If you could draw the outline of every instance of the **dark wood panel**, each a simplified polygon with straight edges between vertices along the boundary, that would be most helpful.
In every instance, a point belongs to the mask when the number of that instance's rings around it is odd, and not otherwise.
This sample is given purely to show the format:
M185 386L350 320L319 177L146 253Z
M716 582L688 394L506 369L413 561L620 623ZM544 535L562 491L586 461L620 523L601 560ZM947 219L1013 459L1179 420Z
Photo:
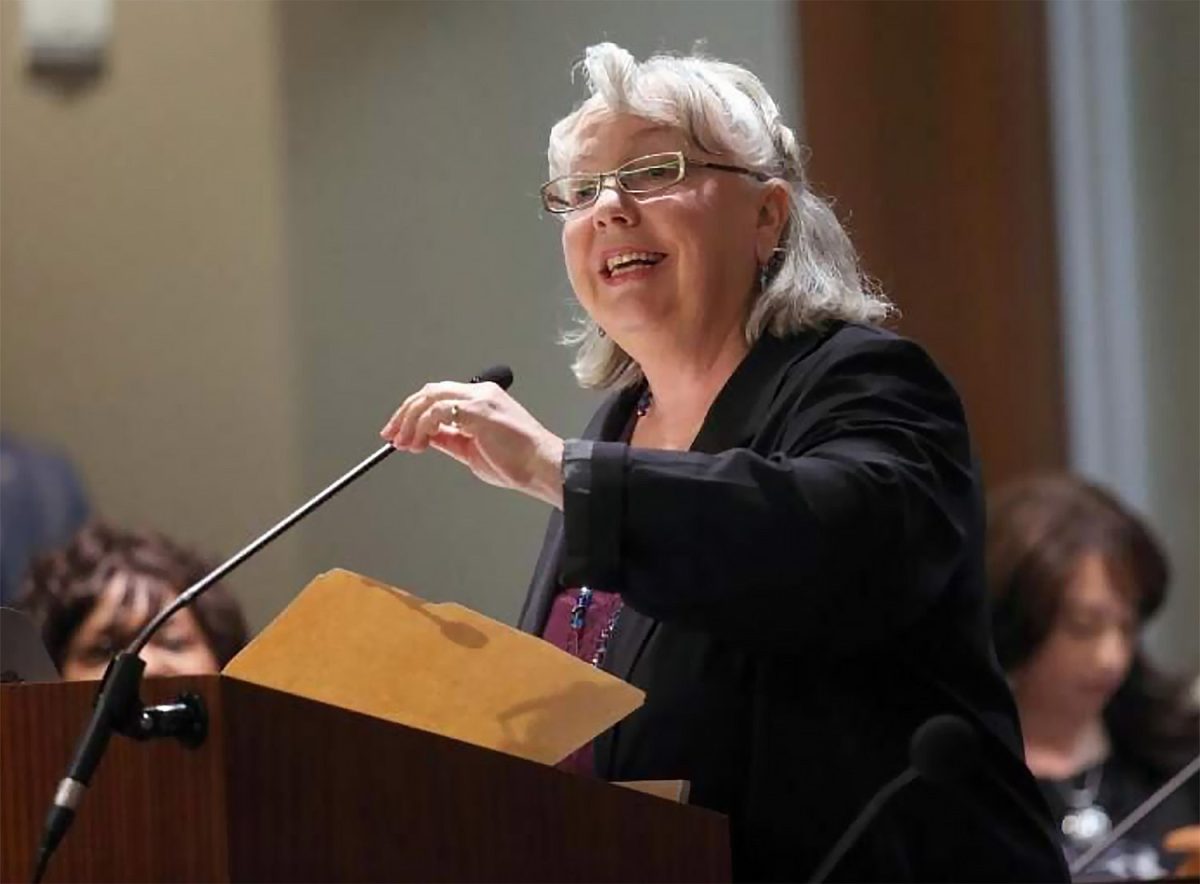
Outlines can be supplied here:
M174 741L139 744L118 735L112 740L71 828L51 862L44 881L219 881L227 879L223 761L218 740L193 751ZM5 685L0 688L0 820L3 849L0 858L0 880L28 882L32 859L50 802L90 713L96 682L69 682L50 685ZM212 688L216 683L194 678L147 679L141 696L148 702L163 702L186 690L205 691L215 733L222 729L220 705Z
M1054 215L1044 49L1044 8L1040 2L830 2L805 0L799 4L805 137L812 150L810 173L815 190L835 199L835 208L862 254L865 267L903 311L897 328L925 345L961 391L989 486L1033 469L1062 467L1066 460Z
M213 720L209 743L195 751L170 743L138 744L115 737L69 834L52 862L47 880L130 881L728 881L730 874L727 822L723 817L416 730L229 679L204 678L149 681L143 698L162 701L189 687L206 697ZM3 881L25 881L46 808L88 714L96 685L90 683L0 686L0 760Z
M226 700L229 718L256 721L256 727L230 730L230 800L237 820L230 830L234 877L239 880L474 881L694 881L730 880L727 827L721 816L562 772L531 762L258 687L230 681Z

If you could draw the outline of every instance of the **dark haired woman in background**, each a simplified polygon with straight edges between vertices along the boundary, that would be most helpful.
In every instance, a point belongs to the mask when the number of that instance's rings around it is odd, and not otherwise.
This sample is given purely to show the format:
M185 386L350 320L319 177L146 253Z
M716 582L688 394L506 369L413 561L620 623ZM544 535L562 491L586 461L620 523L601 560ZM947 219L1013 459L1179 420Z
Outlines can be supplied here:
M79 532L67 547L35 560L26 579L19 607L31 615L54 662L65 679L101 678L111 657L130 642L140 629L185 589L213 570L211 563L160 534L119 529L102 522L92 522ZM172 615L141 652L148 676L210 673L219 671L247 641L246 624L236 600L219 584L213 585L190 606Z
M1068 476L1045 476L1012 485L995 498L988 519L988 577L994 605L994 635L1001 664L1009 674L1023 729L1026 759L1058 821L1068 860L1081 855L1189 761L1200 749L1200 717L1185 696L1184 686L1156 671L1138 646L1141 628L1164 601L1169 569L1161 548L1144 524L1113 496L1092 485ZM1153 878L1169 870L1175 861L1159 852L1162 837L1172 829L1196 822L1200 812L1200 788L1195 777L1101 857L1094 870L1118 877Z

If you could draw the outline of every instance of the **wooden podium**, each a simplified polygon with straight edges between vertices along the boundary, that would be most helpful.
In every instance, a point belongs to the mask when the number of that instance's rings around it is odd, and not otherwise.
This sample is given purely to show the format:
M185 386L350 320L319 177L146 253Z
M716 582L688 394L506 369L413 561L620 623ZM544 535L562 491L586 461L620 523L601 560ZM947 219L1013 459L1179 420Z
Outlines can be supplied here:
M728 825L721 815L562 772L541 764L225 676L148 679L141 688L144 703L161 703L189 690L202 696L210 716L205 744L192 750L171 739L142 744L115 735L70 830L49 866L46 881L729 881ZM4 881L26 881L47 808L91 710L96 682L0 685L0 872Z

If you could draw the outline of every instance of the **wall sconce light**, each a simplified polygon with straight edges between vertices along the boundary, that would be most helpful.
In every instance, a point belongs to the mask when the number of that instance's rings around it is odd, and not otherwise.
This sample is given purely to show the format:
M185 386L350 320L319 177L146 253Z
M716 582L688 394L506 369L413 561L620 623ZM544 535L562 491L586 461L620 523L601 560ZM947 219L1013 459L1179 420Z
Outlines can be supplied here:
M21 0L22 36L30 71L37 75L63 76L72 80L91 78L101 72L112 31L113 0Z

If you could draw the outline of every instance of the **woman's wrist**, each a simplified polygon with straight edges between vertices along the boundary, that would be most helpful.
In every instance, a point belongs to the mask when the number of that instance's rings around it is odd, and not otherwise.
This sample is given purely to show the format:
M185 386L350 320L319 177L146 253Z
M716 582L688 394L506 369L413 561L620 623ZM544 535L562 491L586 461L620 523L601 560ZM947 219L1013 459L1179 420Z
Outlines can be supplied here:
M529 491L531 495L549 504L559 510L563 509L563 480L562 469L564 440L547 432L547 437L541 445Z

